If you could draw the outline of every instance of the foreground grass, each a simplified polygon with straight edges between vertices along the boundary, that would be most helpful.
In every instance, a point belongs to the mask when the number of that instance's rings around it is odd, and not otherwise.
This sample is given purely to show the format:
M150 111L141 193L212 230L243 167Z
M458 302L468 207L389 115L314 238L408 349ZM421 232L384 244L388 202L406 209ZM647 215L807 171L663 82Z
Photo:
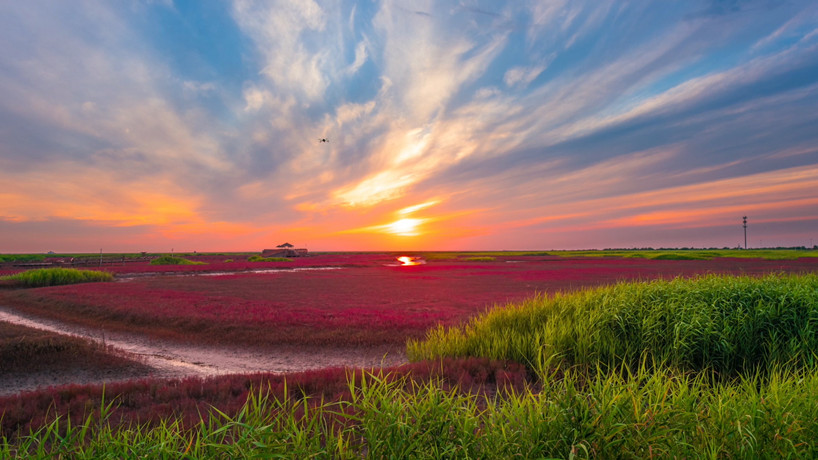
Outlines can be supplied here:
M710 458L727 457L752 458L814 457L818 452L815 440L818 435L818 376L815 372L775 373L766 379L746 378L734 382L711 385L702 378L640 369L601 374L589 380L566 374L562 378L547 380L539 391L501 392L494 396L463 393L442 387L437 381L414 383L376 373L349 379L350 398L334 401L312 399L291 393L272 397L265 390L251 392L244 407L233 416L216 412L192 428L185 428L179 420L169 419L153 429L142 425L118 426L108 416L117 403L102 403L98 412L77 425L58 419L37 431L12 440L0 439L0 456L5 458L48 457L87 458L440 458L639 458L660 457Z
M439 328L430 331L425 340L411 340L407 348L410 359L431 359L442 356L482 356L494 359L510 359L539 369L556 365L577 365L614 367L624 363L633 367L645 358L687 371L709 370L730 375L748 370L781 365L814 365L818 354L818 274L802 275L769 275L759 278L710 275L698 278L625 283L550 297L541 296L522 303L492 310L461 327Z
M97 282L112 281L113 277L112 273L90 270L85 270L62 268L45 268L26 271L11 275L0 277L0 280L10 280L15 282L24 287L41 287L82 283L89 282Z

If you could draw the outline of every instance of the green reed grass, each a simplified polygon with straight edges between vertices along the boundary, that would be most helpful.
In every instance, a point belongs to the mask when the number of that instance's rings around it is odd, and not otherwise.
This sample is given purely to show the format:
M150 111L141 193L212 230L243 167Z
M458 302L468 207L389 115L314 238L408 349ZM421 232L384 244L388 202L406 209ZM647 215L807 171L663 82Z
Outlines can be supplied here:
M254 255L246 259L250 262L290 262L291 259L284 257L263 257L258 255Z
M605 250L529 251L501 251L479 252L433 252L423 253L423 257L428 260L453 260L474 257L507 257L540 256L583 257L593 257L602 258L607 257L638 258L662 260L710 260L716 258L758 258L770 260L791 260L810 257L818 257L818 250L812 249L751 249L747 250L739 249L628 249L624 250L612 249Z
M607 249L605 250L584 250L550 251L546 254L567 257L612 257L639 258L663 260L710 260L714 258L757 258L771 260L791 260L810 257L818 257L818 250L810 249L690 249L667 250L661 249L654 250L650 249L617 250Z
M432 329L424 340L411 340L408 345L408 353L411 360L430 359L445 356L476 356L517 361L536 367L559 364L593 366L599 363L612 368L622 363L633 365L646 356L652 360L683 369L696 371L706 369L729 374L776 364L798 366L815 364L818 351L818 275L770 275L760 278L710 275L693 279L677 279L670 281L632 282L547 297L542 295L519 304L494 309L460 327Z
M112 281L114 278L111 273L91 270L84 270L64 268L45 268L43 269L36 269L2 277L1 280L11 280L16 282L25 287L40 287L71 284L90 282L99 282Z
M0 263L19 262L39 262L45 260L45 256L37 254L0 254Z
M635 253L624 255L628 258L648 258L654 260L710 260L719 256L715 253L697 252L693 253L677 252L660 252L656 253L648 254L639 253Z
M216 412L191 429L184 429L180 421L170 418L156 427L116 425L109 415L114 404L104 401L97 416L89 416L83 423L72 425L63 417L35 432L9 439L0 439L0 455L4 458L491 458L814 458L818 453L818 397L818 373L814 371L777 371L763 379L751 376L739 380L714 384L702 377L639 366L583 378L568 372L558 379L547 379L539 391L500 392L493 396L469 394L443 388L435 381L411 384L404 379L391 379L381 373L350 379L351 397L340 401L313 400L295 394L279 398L269 397L265 391L252 391L245 406L234 416Z
M153 265L202 265L207 264L204 262L194 261L180 257L165 255L167 256L162 256L155 259L151 260L150 264Z
M490 251L488 252L421 252L422 257L427 260L467 260L473 258L491 257L493 260L497 257L541 256L552 255L553 251Z
M492 256L474 256L470 257L465 257L460 260L466 261L477 262L490 262L496 260L496 258Z

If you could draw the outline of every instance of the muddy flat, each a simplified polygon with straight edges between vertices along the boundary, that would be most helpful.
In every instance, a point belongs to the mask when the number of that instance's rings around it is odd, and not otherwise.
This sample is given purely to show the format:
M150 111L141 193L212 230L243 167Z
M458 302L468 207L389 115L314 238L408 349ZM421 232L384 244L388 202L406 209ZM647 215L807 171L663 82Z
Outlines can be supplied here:
M12 394L41 387L68 384L100 383L150 377L159 378L174 378L190 376L204 377L218 375L268 372L273 373L286 373L333 367L364 367L389 366L405 362L405 354L395 347L373 347L365 348L343 347L310 347L287 345L257 349L245 347L192 345L154 339L134 334L107 331L69 324L19 313L8 307L0 306L0 321L61 334L84 338L105 346L113 352L118 353L144 364L115 370L100 371L81 365L68 370L61 368L51 372L43 371L27 374L5 375L0 382L0 395Z

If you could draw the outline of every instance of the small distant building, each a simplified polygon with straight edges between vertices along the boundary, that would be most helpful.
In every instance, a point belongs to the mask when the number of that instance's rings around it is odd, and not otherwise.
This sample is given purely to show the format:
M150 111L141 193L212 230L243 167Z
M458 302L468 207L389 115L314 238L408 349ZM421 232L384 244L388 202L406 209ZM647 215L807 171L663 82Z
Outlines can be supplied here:
M276 246L276 249L264 249L261 254L262 257L302 257L308 255L308 250L305 248L296 248L290 243L287 242Z

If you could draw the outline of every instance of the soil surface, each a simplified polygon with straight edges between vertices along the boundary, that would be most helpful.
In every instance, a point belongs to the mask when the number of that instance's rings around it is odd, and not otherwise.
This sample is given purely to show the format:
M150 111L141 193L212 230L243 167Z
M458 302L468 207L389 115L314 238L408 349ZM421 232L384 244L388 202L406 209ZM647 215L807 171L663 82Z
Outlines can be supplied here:
M397 347L375 347L369 348L282 346L259 349L251 349L247 347L204 346L162 341L133 334L92 329L18 313L7 307L0 306L0 321L85 338L105 345L111 350L143 363L117 369L98 370L90 366L78 366L69 370L61 369L18 375L8 375L0 377L0 395L7 395L49 386L72 384L102 383L150 377L155 378L174 378L190 376L207 376L264 372L281 373L336 367L363 367L390 366L407 362L403 350Z

